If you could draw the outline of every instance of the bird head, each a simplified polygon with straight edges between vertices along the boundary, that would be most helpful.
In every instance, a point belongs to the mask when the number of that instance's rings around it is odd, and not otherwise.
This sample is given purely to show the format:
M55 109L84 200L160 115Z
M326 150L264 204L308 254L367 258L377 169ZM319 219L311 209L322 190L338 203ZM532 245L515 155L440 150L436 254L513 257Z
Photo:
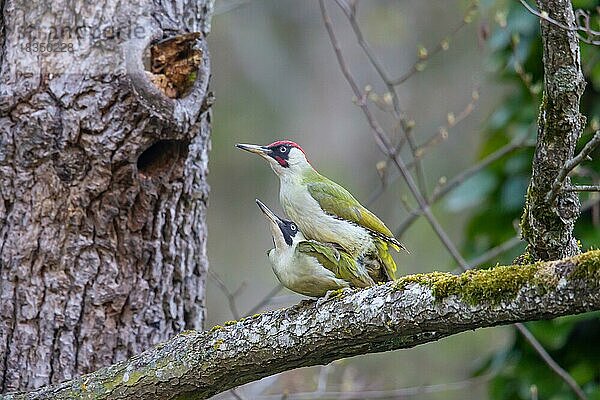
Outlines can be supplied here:
M304 151L299 145L294 142L286 140L281 140L272 143L266 146L247 144L236 144L236 147L258 155L268 161L271 167L277 175L281 177L288 176L292 176L300 173L307 168L313 168L307 159Z
M256 203L263 213L269 224L276 249L282 249L286 247L292 246L300 241L304 240L304 236L299 230L297 226L294 222L280 218L275 214L263 203L260 200L256 199Z

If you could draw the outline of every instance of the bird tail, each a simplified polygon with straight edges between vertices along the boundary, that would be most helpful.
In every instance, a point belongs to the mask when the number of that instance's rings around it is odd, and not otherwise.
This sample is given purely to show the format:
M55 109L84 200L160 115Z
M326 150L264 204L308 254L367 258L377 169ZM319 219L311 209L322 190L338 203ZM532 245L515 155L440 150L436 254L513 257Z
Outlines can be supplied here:
M382 240L377 240L376 245L378 256L386 273L389 280L396 280L396 271L397 269L396 264L389 251L387 242ZM398 247L394 244L390 244L395 248Z
M376 240L386 243L385 247L387 251L387 244L391 246L397 251L403 250L410 254L410 253L403 244L394 237L391 232L387 235L376 231L370 230L371 235L376 238Z
M410 254L410 253L402 243L395 238L393 237L387 237L386 240L396 251L404 250L406 252Z

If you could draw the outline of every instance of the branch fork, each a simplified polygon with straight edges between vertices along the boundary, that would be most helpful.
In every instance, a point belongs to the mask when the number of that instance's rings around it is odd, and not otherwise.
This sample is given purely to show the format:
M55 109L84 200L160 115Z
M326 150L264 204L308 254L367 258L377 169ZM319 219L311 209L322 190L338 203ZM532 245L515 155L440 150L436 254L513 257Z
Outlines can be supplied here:
M600 143L600 130L598 130L591 139L578 154L565 163L559 172L556 179L553 184L551 190L547 195L546 199L548 203L553 203L561 189L569 192L576 191L597 191L600 187L591 185L577 186L569 186L563 188L564 183L569 173L576 167L584 161L588 159L591 153Z

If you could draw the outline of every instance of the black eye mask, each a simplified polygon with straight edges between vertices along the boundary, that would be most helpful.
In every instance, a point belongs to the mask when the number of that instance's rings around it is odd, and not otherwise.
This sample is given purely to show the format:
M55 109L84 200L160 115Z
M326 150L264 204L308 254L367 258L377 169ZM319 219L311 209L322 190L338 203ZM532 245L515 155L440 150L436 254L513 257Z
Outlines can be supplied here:
M284 145L280 145L273 148L271 148L271 151L270 156L276 160L281 166L285 168L289 167L289 163L288 162L290 149L288 146ZM286 149L283 152L282 149Z
M293 237L297 234L298 230L297 225L294 223L290 221L283 220L278 223L280 229L287 244L291 246L293 241Z

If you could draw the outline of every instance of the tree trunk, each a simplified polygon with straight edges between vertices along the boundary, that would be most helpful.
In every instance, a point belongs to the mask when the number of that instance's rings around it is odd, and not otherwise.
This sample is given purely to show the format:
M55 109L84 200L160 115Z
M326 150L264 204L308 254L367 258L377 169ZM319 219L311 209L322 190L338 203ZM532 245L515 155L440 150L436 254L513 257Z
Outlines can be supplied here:
M577 193L561 191L555 196L549 197L555 181L561 170L574 155L576 145L585 124L585 118L579 113L580 99L585 87L585 82L580 63L579 41L575 30L570 31L541 19L541 31L544 55L544 95L538 122L538 138L533 163L533 169L521 225L523 238L528 242L527 250L534 260L556 260L579 253L577 242L573 235L573 229L580 212L580 203ZM575 17L570 0L537 0L540 12L547 12L550 18L566 26L575 28ZM569 185L570 181L568 176L563 184Z
M167 97L154 86L143 66L149 42L190 32L208 33L212 3L208 0L186 0L133 2L60 0L52 2L0 0L0 375L2 392L31 389L68 379L127 358L185 329L201 329L204 321L205 278L207 269L205 216L208 187L206 183L210 122L206 92L209 78L208 54L203 36L194 42L201 57L190 92L180 100Z

